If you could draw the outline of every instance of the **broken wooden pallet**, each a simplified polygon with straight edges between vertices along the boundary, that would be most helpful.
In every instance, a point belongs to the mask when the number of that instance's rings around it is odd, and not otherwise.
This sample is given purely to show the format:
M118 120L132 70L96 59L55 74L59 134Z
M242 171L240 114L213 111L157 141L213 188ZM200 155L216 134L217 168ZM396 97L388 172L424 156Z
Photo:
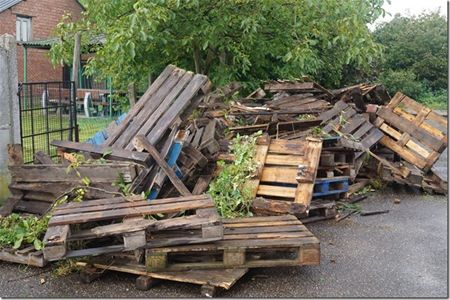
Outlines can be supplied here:
M144 264L138 263L132 259L122 258L109 257L96 259L88 262L79 262L76 264L83 267L81 278L84 282L88 283L100 276L97 274L103 274L102 270L120 272L138 275L136 279L136 288L140 290L148 290L161 280L189 283L194 284L201 285L201 296L210 298L215 296L219 289L229 290L235 283L247 273L248 269L242 268L211 270L191 270L175 272L148 272Z
M262 196L268 199L289 200L303 205L307 211L311 199L316 175L320 157L322 143L320 139L310 138L296 141L280 140L270 140L267 136L258 139L257 141L255 161L258 165L256 175L246 184L252 192L253 197L258 196Z
M405 160L413 164L424 171L428 171L438 159L447 146L448 141L447 132L447 120L433 111L401 93L397 93L386 107L379 108L377 112L377 118L374 124L386 134L379 142L395 152Z
M77 187L85 187L86 191L86 199L110 197L116 194L120 195L118 186L113 186L112 183L122 180L126 184L132 182L137 176L141 170L139 166L133 163L122 162L116 163L107 162L100 164L95 163L89 164L83 164L73 168L65 166L61 164L19 165L9 166L12 182L9 186L12 195L0 212L1 215L7 215L13 211L37 214L43 214L48 211L53 202L57 200L61 195ZM87 188L82 179L89 180L89 185Z
M16 249L4 248L0 250L0 261L23 264L31 266L40 267L44 267L47 263L44 259L42 251L35 251L34 246L30 246L23 249Z
M209 91L210 83L206 76L183 70L169 64L148 89L138 102L130 109L125 118L115 129L105 142L104 145L113 147L119 149L133 150L134 146L132 142L133 138L137 135L142 135L146 136L151 144L155 145L160 141L164 134L171 125L183 112L200 92L204 94Z
M311 205L308 215L299 216L300 220L304 224L310 223L318 221L326 220L335 218L337 214L336 203L335 201L329 200L319 199L321 200L312 200Z
M283 266L316 265L320 263L320 247L319 241L295 216L285 215L283 216L242 218L234 219L223 219L224 235L222 240L205 244L158 248L146 250L146 266L148 271L172 271L196 269L214 269L268 267Z
M44 258L50 261L68 257L95 255L137 249L153 243L160 245L167 245L197 243L221 239L222 235L222 226L213 201L208 195L197 195L184 197L160 199L149 201L139 196L121 197L63 204L56 208L49 222L49 226L44 238ZM176 229L184 235L184 239L172 240L152 240L152 232L165 230ZM171 219L146 219L145 216L154 216L162 214L187 213L190 212L195 214ZM70 250L72 242L90 241L77 250ZM188 235L181 229L198 229L199 235Z
M343 101L338 101L332 109L321 114L318 118L322 120L322 124L325 125L321 130L325 133L329 133L333 131L341 135L341 144L345 147L362 151L355 155L355 159L362 155L363 151L369 149L379 141L384 135L380 130L373 125L361 114L357 114L355 110L347 103Z

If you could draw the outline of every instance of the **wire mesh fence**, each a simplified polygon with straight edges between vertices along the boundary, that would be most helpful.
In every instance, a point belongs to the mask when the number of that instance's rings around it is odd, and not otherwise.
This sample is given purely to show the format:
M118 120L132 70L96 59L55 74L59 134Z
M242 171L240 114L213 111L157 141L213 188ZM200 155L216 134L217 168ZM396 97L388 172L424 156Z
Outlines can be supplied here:
M52 140L61 140L78 141L78 133L75 96L74 82L34 82L32 83L23 83L19 84L19 98L21 126L21 138L24 163L29 163L33 161L33 157L36 152L41 151L48 154L52 157L56 157L56 148L50 145Z

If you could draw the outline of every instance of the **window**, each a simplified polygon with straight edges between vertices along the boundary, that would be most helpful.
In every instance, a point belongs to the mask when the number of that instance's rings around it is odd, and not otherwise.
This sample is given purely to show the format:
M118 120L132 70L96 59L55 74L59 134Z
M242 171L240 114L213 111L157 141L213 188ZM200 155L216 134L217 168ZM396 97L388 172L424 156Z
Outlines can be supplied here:
M19 41L29 41L31 38L31 18L29 17L20 17L18 16L16 20L16 40Z

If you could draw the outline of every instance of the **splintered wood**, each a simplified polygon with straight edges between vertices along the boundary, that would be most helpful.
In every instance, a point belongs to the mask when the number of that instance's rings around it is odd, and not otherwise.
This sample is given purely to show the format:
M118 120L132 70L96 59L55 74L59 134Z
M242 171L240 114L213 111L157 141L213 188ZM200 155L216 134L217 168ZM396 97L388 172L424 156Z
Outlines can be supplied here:
M257 140L256 154L255 159L258 169L254 177L249 181L248 185L252 192L254 197L261 196L268 199L281 200L289 200L301 205L307 210L311 201L315 179L320 158L322 143L321 139L309 138L302 140L291 141L285 140L271 140L267 137L262 137Z
M397 93L386 107L381 107L377 112L378 117L373 124L383 131L385 135L380 142L385 146L394 151L404 159L413 164L424 171L428 171L438 159L440 155L445 149L448 141L447 134L447 120L430 109L420 104L401 93Z

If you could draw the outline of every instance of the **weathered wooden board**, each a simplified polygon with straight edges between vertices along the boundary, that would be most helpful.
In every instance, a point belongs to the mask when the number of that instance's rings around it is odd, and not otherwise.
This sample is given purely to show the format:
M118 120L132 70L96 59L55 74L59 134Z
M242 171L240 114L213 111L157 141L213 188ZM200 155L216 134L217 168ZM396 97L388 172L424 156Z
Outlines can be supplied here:
M447 132L447 119L439 115L430 109L420 104L401 93L397 93L386 107L378 109L377 114L377 118L373 124L386 134L379 142L395 152L405 160L423 170L428 171L438 159L441 153L446 149L448 141Z
M246 218L223 220L224 228L224 240L204 244L170 247L164 247L146 250L146 266L148 271L165 270L169 271L196 269L224 269L232 267L248 268L257 267L312 265L319 264L320 258L320 251L319 242L295 216L283 215L285 216ZM282 254L281 258L272 252Z

